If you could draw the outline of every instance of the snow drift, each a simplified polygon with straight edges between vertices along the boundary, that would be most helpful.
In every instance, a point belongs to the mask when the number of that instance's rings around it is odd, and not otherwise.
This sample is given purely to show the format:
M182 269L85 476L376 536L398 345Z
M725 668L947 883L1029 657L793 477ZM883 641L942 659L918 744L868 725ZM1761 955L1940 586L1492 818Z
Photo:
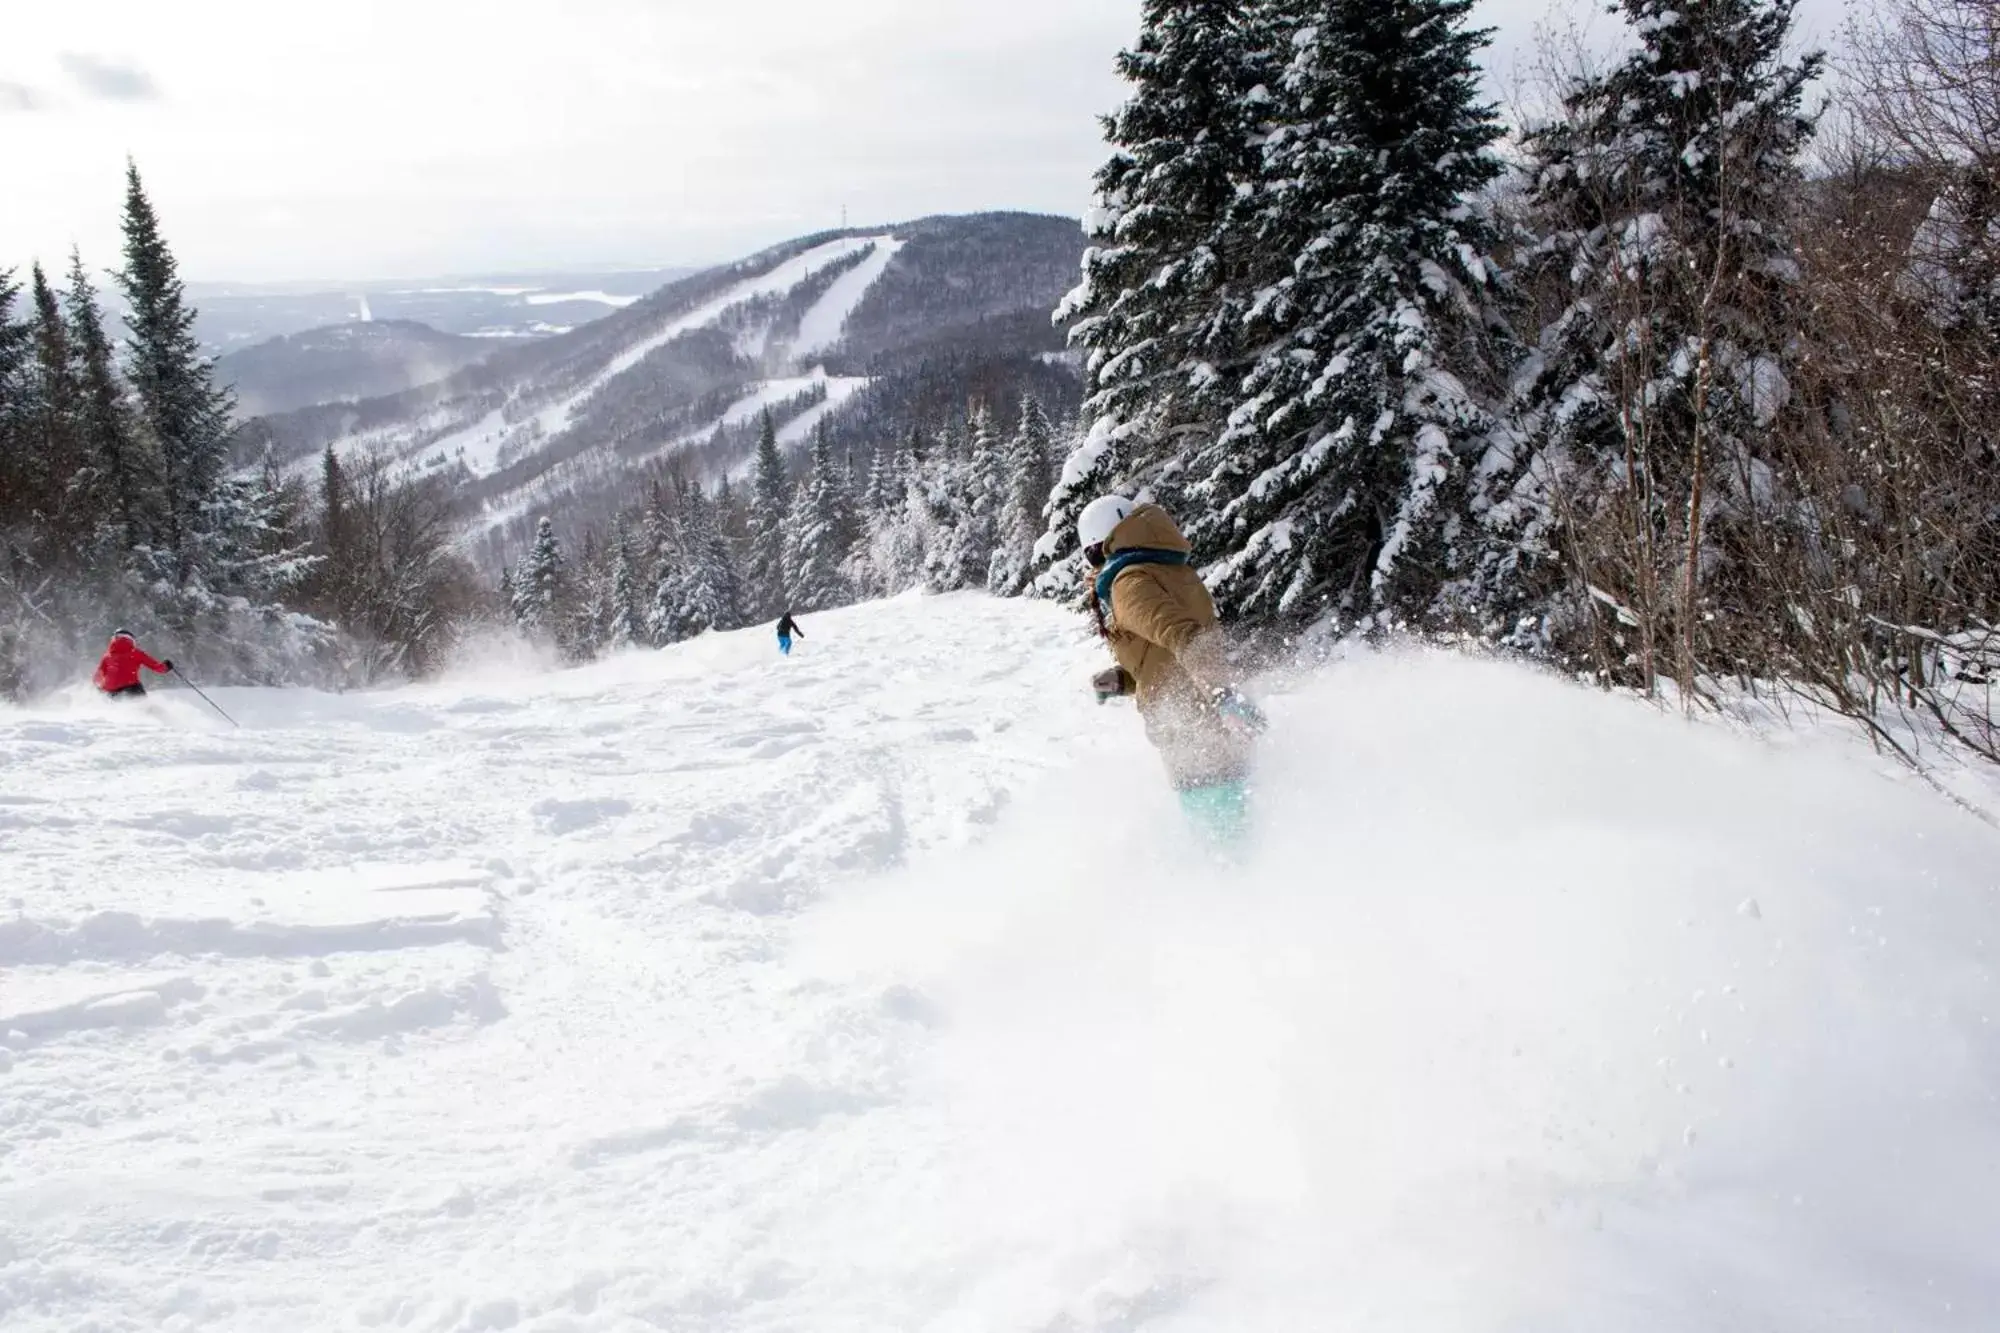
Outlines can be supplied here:
M2000 903L2000 835L1837 735L1773 747L1511 667L1419 652L1363 657L1268 687L1275 721L1250 864L1217 866L1188 840L1129 712L1092 707L1079 683L1095 654L1076 622L1044 607L962 597L902 600L809 621L803 657L781 664L761 630L577 670L350 697L229 691L245 732L220 736L170 698L150 717L83 706L0 714L0 854L16 919L0 924L0 1314L11 1327L1023 1330L1985 1329L2000 1305L2000 1045L1990 935Z

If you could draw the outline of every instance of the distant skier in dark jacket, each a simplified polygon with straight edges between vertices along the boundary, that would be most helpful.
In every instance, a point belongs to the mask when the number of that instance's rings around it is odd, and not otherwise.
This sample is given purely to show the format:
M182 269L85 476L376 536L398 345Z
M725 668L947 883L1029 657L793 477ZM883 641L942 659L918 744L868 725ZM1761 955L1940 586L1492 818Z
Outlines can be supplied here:
M172 660L156 660L139 648L130 632L120 628L114 634L94 674L94 685L108 697L144 696L146 691L140 680L141 668L160 674L167 674L173 670Z
M802 640L805 636L796 621L791 611L787 610L778 623L776 629L778 644L782 655L789 656L794 636Z

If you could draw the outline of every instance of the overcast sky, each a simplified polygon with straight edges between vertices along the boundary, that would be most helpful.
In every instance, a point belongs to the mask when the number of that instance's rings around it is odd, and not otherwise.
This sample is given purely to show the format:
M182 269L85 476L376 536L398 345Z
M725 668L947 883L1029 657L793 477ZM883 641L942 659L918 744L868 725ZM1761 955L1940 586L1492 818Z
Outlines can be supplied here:
M993 207L1079 213L1102 151L1094 118L1121 97L1111 62L1136 33L1139 0L417 0L72 0L7 6L0 18L0 155L11 195L0 206L0 265L61 261L73 240L93 265L113 265L124 156L135 155L187 275L205 279L371 278L582 265L707 263L839 222L844 206L855 224ZM1492 60L1500 84L1551 0L1483 0L1484 19L1502 29ZM1807 23L1824 38L1839 24L1841 0L1804 0Z

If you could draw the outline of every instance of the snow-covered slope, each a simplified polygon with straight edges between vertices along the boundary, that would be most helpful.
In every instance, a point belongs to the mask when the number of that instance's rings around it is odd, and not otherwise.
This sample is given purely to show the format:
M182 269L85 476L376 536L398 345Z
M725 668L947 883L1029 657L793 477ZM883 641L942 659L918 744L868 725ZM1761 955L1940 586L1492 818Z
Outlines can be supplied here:
M1074 277L1083 236L1070 219L986 213L799 238L731 264L688 276L571 331L527 345L509 345L461 372L381 397L335 402L302 386L299 394L318 405L261 419L246 435L245 463L270 458L306 477L324 450L385 455L409 468L455 479L478 553L510 559L533 513L556 514L573 534L599 522L666 467L711 484L740 467L755 451L757 411L771 410L784 443L796 446L829 417L847 451L906 436L914 429L935 430L974 399L1009 410L1019 394L1033 390L1058 417L1080 386L1037 358L1062 345L1048 313Z
M550 388L531 382L509 391L499 403L457 429L438 434L437 427L465 409L450 402L414 424L401 422L355 433L337 446L345 449L386 448L441 465L461 465L480 478L544 445L564 453L570 435L590 431L583 410L682 337L735 325L735 351L757 362L790 349L790 340L778 338L772 317L745 314L760 301L786 297L831 267L860 258L860 263L833 280L828 296L815 302L799 329L811 328L811 343L801 354L816 354L837 340L846 319L887 265L874 257L885 249L891 258L899 246L893 236L840 238L761 265L685 310L676 310L621 343L607 361L579 381ZM655 451L706 436L721 420L720 416L663 430L650 443ZM842 303L828 310L828 299L837 295ZM613 443L609 438L575 443Z
M1096 658L1075 620L1046 606L911 597L811 620L801 656L781 662L760 630L549 675L497 663L448 684L359 696L226 690L234 732L179 693L124 711L80 700L0 717L0 1325L10 1330L1128 1330L1985 1330L2000 1302L2000 998L1991 953L2000 916L2000 835L1842 740L1808 739L1781 750L1504 666L1418 653L1355 659L1274 689L1259 848L1244 868L1210 866L1190 846L1129 710L1092 707L1079 683Z

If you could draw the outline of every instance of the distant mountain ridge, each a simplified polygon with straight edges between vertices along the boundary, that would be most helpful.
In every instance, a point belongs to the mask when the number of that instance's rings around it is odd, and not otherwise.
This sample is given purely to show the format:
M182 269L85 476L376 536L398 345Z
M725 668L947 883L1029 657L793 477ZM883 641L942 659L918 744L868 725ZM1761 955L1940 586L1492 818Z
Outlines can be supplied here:
M449 472L460 479L474 527L504 545L535 511L562 501L571 509L607 508L645 468L665 464L713 482L747 460L760 412L771 409L787 445L801 444L821 421L850 453L965 411L973 401L1010 413L1023 393L1034 392L1058 415L1074 409L1081 383L1049 315L1078 272L1084 237L1075 219L1016 213L992 213L814 234L680 280L572 332L533 343L508 345L437 382L366 400L307 408L263 419L251 435L283 465L302 466L324 449L382 451L414 468Z
M403 320L356 321L272 339L221 357L217 363L219 380L235 389L240 410L251 417L286 412L325 403L393 395L438 380L493 355L498 348L493 340L445 333L418 322Z
M273 338L364 320L419 322L442 332L502 340L543 338L586 324L696 270L694 268L601 269L369 280L352 282L240 283L189 281L188 291L198 307L197 334L217 355L237 352Z

